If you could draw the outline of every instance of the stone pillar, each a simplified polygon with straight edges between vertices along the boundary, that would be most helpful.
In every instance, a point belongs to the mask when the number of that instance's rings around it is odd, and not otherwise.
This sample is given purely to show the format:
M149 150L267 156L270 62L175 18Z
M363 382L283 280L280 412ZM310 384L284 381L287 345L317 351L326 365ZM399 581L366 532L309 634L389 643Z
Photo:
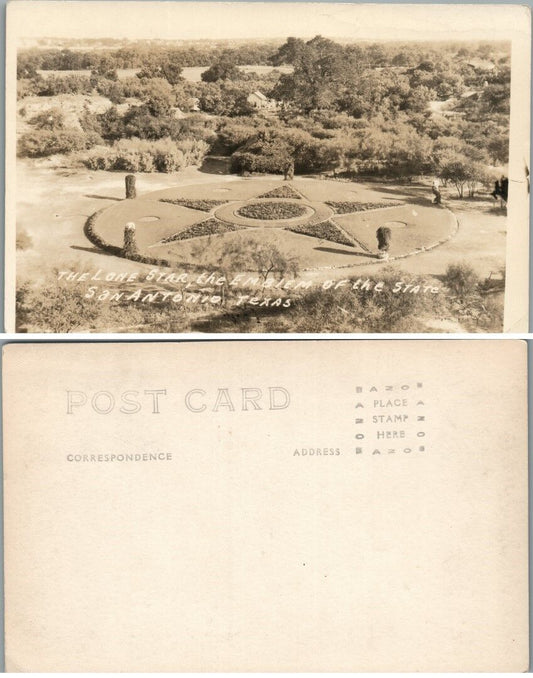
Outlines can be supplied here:
M284 180L290 180L294 179L294 161L289 161L286 165L284 169Z
M388 251L390 246L391 238L391 228L381 226L377 229L376 234L377 239L378 243L378 251L379 249L378 257L382 259L387 259L389 255L388 256Z
M138 254L138 251L135 237L136 227L133 222L128 222L124 229L124 237L123 252L125 257Z
M130 174L125 177L125 181L126 199L132 199L136 198L136 185L135 187L136 179L135 175Z

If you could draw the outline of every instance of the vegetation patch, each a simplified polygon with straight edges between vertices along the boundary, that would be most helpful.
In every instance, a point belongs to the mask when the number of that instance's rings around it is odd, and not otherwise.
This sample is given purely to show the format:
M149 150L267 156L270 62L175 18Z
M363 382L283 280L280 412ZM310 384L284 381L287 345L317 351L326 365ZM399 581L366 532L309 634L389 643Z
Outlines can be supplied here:
M222 222L214 218L210 218L205 221L197 223L178 233L168 237L161 241L162 244L204 236L223 234L239 230L246 227Z
M159 201L201 211L208 212L215 208L227 203L227 201L220 200L204 199L162 199Z
M325 221L317 224L305 224L287 227L285 229L293 232L321 239L352 247L356 245L334 224L330 221Z
M302 199L302 197L295 189L288 185L284 185L275 188L257 197L260 198L283 198L298 199Z
M33 245L33 241L30 235L24 230L19 230L21 231L17 231L16 240L16 250L24 250L31 249Z
M80 156L83 164L91 170L103 170L137 172L153 172L170 173L201 162L209 146L201 140L184 140L174 141L169 138L162 138L155 140L123 138L116 141L112 146L100 145L95 146Z
M303 205L281 202L264 202L260 203L254 203L245 205L237 211L238 216L261 220L281 220L299 217L305 215L306 209Z
M337 214L345 214L376 209L401 205L401 203L397 201L369 202L353 202L349 201L343 202L335 202L327 201L326 204L332 208Z

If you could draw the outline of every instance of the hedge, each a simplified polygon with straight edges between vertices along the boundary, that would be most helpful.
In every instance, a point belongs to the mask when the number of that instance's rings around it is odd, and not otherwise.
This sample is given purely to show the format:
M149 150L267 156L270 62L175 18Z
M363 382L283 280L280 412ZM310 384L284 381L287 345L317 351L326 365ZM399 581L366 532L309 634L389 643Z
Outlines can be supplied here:
M168 260L145 256L140 254L135 254L125 255L123 248L109 244L100 237L94 230L94 225L101 213L108 208L102 208L89 217L85 223L84 228L84 234L91 243L98 248L110 254L138 262L152 265L170 267L172 264Z

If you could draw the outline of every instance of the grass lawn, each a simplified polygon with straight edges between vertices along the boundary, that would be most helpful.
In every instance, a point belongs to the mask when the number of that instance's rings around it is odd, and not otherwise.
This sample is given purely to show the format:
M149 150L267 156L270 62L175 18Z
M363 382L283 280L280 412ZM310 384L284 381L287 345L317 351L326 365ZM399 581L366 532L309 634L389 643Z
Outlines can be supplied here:
M456 228L456 221L454 216L446 209L431 206L427 207L416 205L408 204L403 206L346 215L335 215L334 221L339 224L357 240L373 251L377 249L376 231L379 226L386 226L390 228L392 236L389 254L395 256L404 254L433 245L454 233Z

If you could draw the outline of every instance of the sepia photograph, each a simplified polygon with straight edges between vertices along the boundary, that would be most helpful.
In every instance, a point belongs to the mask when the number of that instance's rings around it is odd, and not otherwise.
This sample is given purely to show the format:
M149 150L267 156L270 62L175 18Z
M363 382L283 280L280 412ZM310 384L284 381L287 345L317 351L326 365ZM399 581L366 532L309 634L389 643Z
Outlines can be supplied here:
M528 330L529 133L530 16L528 8L508 5L365 5L326 3L47 2L11 2L7 16L6 215L6 330L24 333L449 333L523 332Z

